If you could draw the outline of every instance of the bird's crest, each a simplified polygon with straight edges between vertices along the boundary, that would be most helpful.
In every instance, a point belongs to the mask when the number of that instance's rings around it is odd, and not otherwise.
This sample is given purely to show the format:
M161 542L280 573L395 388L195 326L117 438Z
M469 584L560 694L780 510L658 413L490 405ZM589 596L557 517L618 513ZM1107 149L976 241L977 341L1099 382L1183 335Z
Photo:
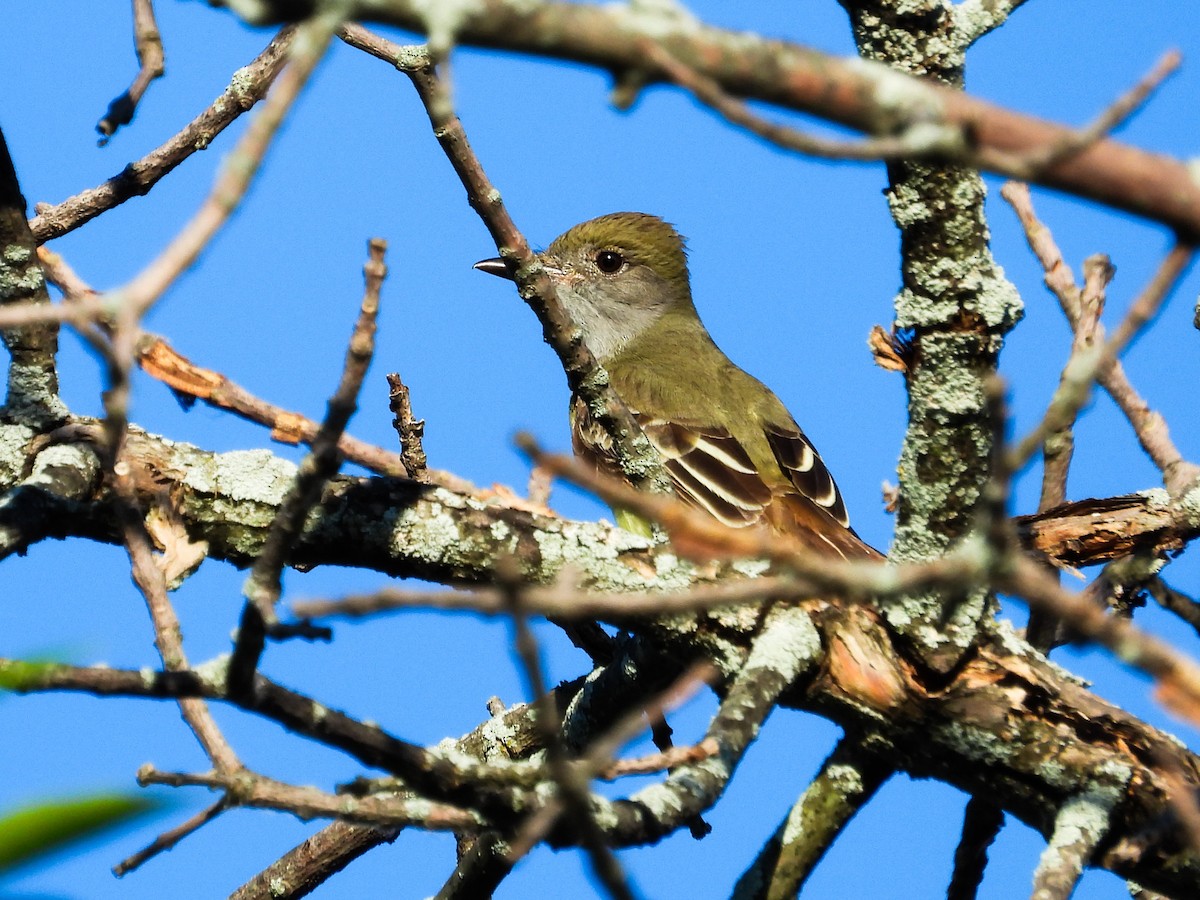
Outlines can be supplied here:
M657 216L635 212L618 212L589 220L575 226L555 239L546 252L551 256L563 256L574 250L582 248L611 249L620 250L632 263L645 265L669 282L676 282L680 279L687 280L687 265L685 239L673 226Z

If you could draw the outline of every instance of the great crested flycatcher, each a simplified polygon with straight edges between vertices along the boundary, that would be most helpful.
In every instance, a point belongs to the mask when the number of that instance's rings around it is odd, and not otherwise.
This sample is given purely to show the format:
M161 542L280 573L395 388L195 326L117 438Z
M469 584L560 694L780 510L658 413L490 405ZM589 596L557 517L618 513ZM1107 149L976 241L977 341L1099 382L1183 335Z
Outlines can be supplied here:
M712 340L692 301L683 236L661 218L643 213L620 212L585 221L557 237L539 257L569 315L582 332L584 342L609 375L611 385L659 453L679 498L733 527L763 525L793 537L812 550L848 558L880 558L850 527L844 502L826 466L782 403L767 387L731 362ZM575 453L611 476L621 477L608 434L595 424L585 404L574 396L570 411ZM502 258L476 262L479 270L510 279L512 275Z

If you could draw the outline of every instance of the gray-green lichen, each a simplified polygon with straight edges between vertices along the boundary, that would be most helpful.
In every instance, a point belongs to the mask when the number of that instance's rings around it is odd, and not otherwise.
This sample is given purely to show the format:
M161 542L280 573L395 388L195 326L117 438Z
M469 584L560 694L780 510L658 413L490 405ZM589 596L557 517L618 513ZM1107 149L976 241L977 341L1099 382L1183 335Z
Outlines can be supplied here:
M1024 750L1023 745L1010 742L1000 735L971 725L958 722L948 722L931 728L931 733L938 743L943 744L956 753L982 764L1009 766Z
M192 667L192 670L202 683L214 692L223 692L227 684L229 663L231 658L230 654L222 654Z
M873 133L879 134L908 129L920 123L939 124L944 118L944 107L934 93L923 84L878 62L859 58L845 61L845 65L851 73L871 82L873 87L872 95L875 105L876 119L872 124Z
M975 625L980 619L987 602L988 593L980 589L956 599L948 617L943 615L947 602L945 597L937 594L915 594L888 600L881 604L882 611L889 624L924 648L932 650L952 646L965 650L973 643Z
M256 81L251 72L250 66L248 66L236 69L231 78L229 86L226 92L227 96L219 98L218 102L222 107L230 98L240 105L246 106L253 102ZM214 104L215 109L218 104Z
M819 659L822 652L820 636L806 611L797 607L779 607L772 615L765 630L755 641L745 665L745 670L762 669L779 674L787 683L791 683Z
M823 775L824 780L837 787L840 793L847 796L863 792L864 786L862 774L859 768L853 765L842 763L836 763L827 766L824 770Z
M27 461L27 448L35 433L32 428L22 424L0 424L0 488L10 488L21 480L21 474Z
M1059 809L1050 839L1040 858L1034 877L1035 884L1041 885L1031 896L1031 900L1051 900L1062 895L1046 879L1049 874L1061 871L1078 873L1091 853L1110 828L1112 812L1120 797L1120 792L1111 786L1098 785L1069 798Z
M410 508L398 511L390 510L384 515L382 524L392 526L393 546L396 550L419 560L432 561L447 559L453 560L454 556L462 550L461 530L452 510L442 507L432 512Z
M479 0L414 0L411 5L415 13L423 20L428 38L430 54L436 58L440 58L453 47L458 33L471 18L485 11L485 5Z
M706 783L726 784L731 774L729 765L719 754L701 762L679 769L664 782L639 791L629 798L629 804L645 807L652 820L661 821L678 820L685 811L684 799L707 794Z
M278 457L263 448L243 451L232 451L211 456L209 466L185 465L182 481L185 486L198 492L222 497L234 502L247 501L277 506L296 477L296 464ZM177 450L185 452L197 449L187 445L176 445Z
M71 474L70 482L77 486L78 491L86 490L99 477L100 461L92 447L84 444L63 444L48 447L40 452L34 460L32 473L26 483L32 485L45 487L60 492L64 484L63 472Z
M689 10L676 0L631 0L623 7L613 7L613 12L618 13L635 29L645 36L658 40L674 34L698 30L701 23Z

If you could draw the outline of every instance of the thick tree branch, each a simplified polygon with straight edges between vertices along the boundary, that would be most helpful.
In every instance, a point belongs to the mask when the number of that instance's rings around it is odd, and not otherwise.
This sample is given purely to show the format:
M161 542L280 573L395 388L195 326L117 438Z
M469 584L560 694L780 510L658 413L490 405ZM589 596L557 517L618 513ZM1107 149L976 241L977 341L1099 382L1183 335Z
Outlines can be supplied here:
M58 394L58 376L55 359L58 347L58 325L42 323L3 330L0 336L10 356L7 377L7 396L0 415L40 427L56 424L65 418L67 411ZM36 244L25 218L26 205L4 135L0 132L0 311L20 305L38 308L49 306L49 296L36 253Z
M640 84L655 76L640 49L642 40L656 40L676 60L733 94L811 113L871 135L891 135L919 122L959 129L983 168L1017 178L1029 176L1025 160L1075 141L1078 130L1007 110L959 91L858 60L842 59L788 42L714 28L686 16L673 17L633 6L551 2L547 0L483 0L465 8L451 20L439 19L431 27L426 5L416 0L360 0L352 18L385 23L418 33L440 28L442 40L571 60L633 77ZM1164 223L1190 240L1200 239L1200 189L1183 162L1104 138L1042 169L1035 179L1038 183ZM938 39L962 51L1019 3L986 4L990 13L973 21L957 13ZM275 0L222 0L257 22L284 21L303 15L304 5Z

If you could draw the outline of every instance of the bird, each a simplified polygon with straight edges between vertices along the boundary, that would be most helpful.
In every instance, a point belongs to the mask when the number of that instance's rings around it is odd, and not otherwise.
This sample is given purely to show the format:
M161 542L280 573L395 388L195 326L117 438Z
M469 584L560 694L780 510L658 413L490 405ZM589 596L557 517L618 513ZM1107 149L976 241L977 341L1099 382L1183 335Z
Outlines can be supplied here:
M715 343L698 314L692 298L685 240L675 227L654 214L618 212L591 219L568 229L537 255L560 300L596 361L606 370L611 385L660 456L678 498L730 527L760 527L791 537L813 552L849 560L883 558L851 528L843 497L823 460L781 401L768 387L733 363ZM576 394L571 400L572 445L577 456L609 476L623 478L610 435L594 421L585 403ZM479 260L473 268L511 280L514 274L502 257ZM630 526L618 512L618 525Z

